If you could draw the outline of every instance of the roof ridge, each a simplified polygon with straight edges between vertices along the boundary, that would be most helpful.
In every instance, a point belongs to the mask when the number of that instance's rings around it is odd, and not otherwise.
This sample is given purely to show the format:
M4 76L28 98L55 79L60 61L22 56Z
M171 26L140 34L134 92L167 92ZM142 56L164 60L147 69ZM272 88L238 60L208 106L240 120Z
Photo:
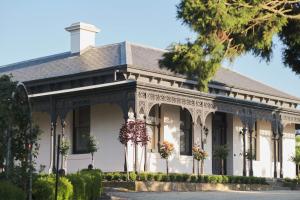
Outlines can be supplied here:
M259 83L263 85L273 89L277 91L278 92L286 94L297 99L299 99L299 97L292 95L286 92L280 90L268 84L258 80L252 77L247 75L247 76L243 74L240 72L234 70L227 67L221 67L224 69L232 72L239 75L252 81L258 82ZM252 90L258 92L260 91ZM236 89L236 86L232 86L235 87Z
M168 52L168 50L154 47L147 45L137 43L133 42L125 41L131 45L133 45L149 49L163 52Z
M56 57L57 56L68 55L72 55L70 51L66 52L64 52L50 55L46 56L38 57L22 61L20 61L4 65L0 66L0 70L5 68L21 64L29 62L31 62L43 59L52 58Z
M63 52L61 53L53 54L48 56L44 56L35 58L17 62L4 65L0 66L0 72L4 72L8 70L13 70L19 66L23 64L29 64L31 67L30 63L42 61L46 59L61 59L66 58L70 56L74 56L78 54L73 54L70 52Z

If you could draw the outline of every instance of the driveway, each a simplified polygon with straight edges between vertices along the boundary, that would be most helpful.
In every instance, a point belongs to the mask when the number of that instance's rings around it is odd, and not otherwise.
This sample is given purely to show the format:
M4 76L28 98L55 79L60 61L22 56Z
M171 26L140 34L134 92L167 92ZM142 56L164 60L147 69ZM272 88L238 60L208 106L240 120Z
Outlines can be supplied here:
M113 192L112 195L121 199L136 200L168 200L172 199L185 200L300 200L300 191L290 191L275 191L249 192L245 191L241 192L234 191L226 192L166 192L162 193L154 192Z

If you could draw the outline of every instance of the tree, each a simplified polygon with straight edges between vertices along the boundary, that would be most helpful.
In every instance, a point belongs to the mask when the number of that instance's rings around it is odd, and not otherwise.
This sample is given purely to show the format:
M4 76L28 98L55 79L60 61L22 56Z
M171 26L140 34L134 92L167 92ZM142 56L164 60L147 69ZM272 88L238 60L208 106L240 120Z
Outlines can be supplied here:
M202 149L201 149L199 145L195 145L192 149L193 154L193 158L198 161L198 169L197 171L199 176L200 172L199 167L200 164L199 164L201 160L201 174L205 173L204 172L204 161L207 157L208 156L207 152L206 152Z
M213 153L214 157L215 157L221 160L221 174L224 175L224 162L226 159L228 155L229 151L228 147L226 146L228 145L219 145L221 146L217 146L214 151Z
M299 173L300 163L300 136L296 136L296 140L295 155L293 156L291 156L291 161L295 163L296 167L296 175L299 176L300 172Z
M69 153L70 148L70 144L68 140L62 140L60 146L60 153L62 157L62 161L64 162L61 162L61 170L64 170L63 168L65 167L67 159L67 157ZM64 173L66 171L62 172Z
M87 145L88 153L92 154L91 155L92 161L90 165L89 164L89 168L91 168L92 169L94 165L94 153L97 152L98 149L97 144L95 137L90 135L88 138L88 143Z
M2 153L0 153L0 157L1 165L5 166L5 171L6 177L16 184L20 186L25 190L27 190L30 172L34 170L34 162L30 162L31 158L30 153L34 159L37 157L39 147L38 140L41 132L38 126L32 123L32 118L28 100L26 94L19 89L18 82L13 81L12 76L4 75L0 77L0 141L0 145Z
M173 144L168 142L169 141L164 141L162 145L160 147L159 151L161 158L165 159L166 161L166 171L168 176L169 172L169 168L168 165L169 167L168 162L169 158L173 152L174 150L174 146Z
M283 57L285 65L291 68L300 75L300 55L298 50L300 50L300 38L297 33L300 31L300 2L292 0L279 1L275 0L213 0L209 1L205 0L182 0L177 7L177 17L194 32L198 34L195 40L182 43L173 44L169 47L169 51L165 53L162 60L160 60L160 66L165 67L177 73L186 74L189 78L198 80L199 90L204 91L208 91L208 83L221 65L221 61L228 60L232 61L237 57L246 53L251 53L269 62L272 55L273 37L278 34L285 45Z
M127 180L129 180L128 162L128 146L128 142L131 141L132 136L133 132L133 121L127 121L127 122L123 124L120 130L119 135L119 139L120 143L124 145L125 161L124 168L126 168L127 176Z
M134 161L135 159L134 168L135 173L137 170L137 145L146 146L148 142L150 139L148 135L146 130L146 126L145 121L141 120L131 120L123 124L123 125L120 130L119 139L120 142L124 145L125 145L125 158L127 161L127 146L129 141L131 141L132 142L134 146L135 152Z

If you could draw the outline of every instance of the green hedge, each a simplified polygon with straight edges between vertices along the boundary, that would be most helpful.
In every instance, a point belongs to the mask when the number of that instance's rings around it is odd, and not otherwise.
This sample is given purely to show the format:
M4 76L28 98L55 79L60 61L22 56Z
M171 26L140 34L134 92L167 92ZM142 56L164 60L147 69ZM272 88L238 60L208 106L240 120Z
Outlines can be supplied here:
M102 184L102 172L99 170L83 170L75 174L69 174L65 177L60 177L59 180L58 200L97 200L101 195L103 189ZM34 180L33 187L33 200L53 200L55 193L55 175L41 175Z
M44 176L46 175L38 177L34 182L33 185L33 192L32 190L33 199L38 200L42 200L40 199L47 200L53 200L55 196L55 176ZM73 194L73 187L69 180L63 177L60 177L58 187L58 200L72 200Z
M292 178L285 178L283 181L284 186L293 188L299 186L300 186L300 178L290 179Z
M99 170L82 170L80 173L80 174L83 178L85 182L85 198L88 200L97 200L101 195L103 189L102 184L102 172ZM74 199L76 199L75 197Z
M26 198L26 194L19 188L11 183L7 181L0 181L0 199L11 200L25 200Z
M185 174L175 173L171 173L167 175L163 173L147 173L143 172L137 175L136 174L131 172L130 175L130 180L133 181L137 180L142 181L158 181L169 182L167 181L174 182L183 182L206 183L211 183L215 184L219 183L228 184L226 183L239 184L266 184L266 179L262 177L252 177L236 176L214 175L198 175L200 176L195 175ZM126 181L126 177L125 175L125 179L118 178L123 175L124 175L124 173L118 172L111 172L109 173L105 173L104 178L104 180L109 181Z

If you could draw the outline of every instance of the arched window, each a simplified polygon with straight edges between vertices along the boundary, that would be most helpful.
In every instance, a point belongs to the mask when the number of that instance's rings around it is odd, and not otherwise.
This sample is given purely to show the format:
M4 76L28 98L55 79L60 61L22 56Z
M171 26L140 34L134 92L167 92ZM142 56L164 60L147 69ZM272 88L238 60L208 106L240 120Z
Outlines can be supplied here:
M180 109L180 154L183 155L192 155L192 119L190 113L185 108L184 110Z
M250 140L252 139L252 151L253 160L257 160L259 159L258 150L258 136L259 138L258 132L259 134L258 129L257 122L255 122L254 127L253 133L252 134L252 138L251 138L250 139L250 134L248 134L248 150L250 153Z
M151 109L148 117L146 123L147 127L147 131L150 137L150 141L148 145L148 149L152 152L158 152L159 145L158 147L158 145L160 141L160 109L159 105L156 105L151 108Z

